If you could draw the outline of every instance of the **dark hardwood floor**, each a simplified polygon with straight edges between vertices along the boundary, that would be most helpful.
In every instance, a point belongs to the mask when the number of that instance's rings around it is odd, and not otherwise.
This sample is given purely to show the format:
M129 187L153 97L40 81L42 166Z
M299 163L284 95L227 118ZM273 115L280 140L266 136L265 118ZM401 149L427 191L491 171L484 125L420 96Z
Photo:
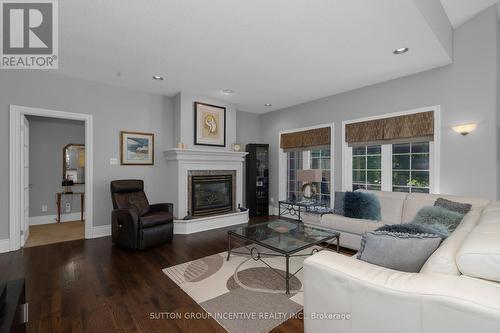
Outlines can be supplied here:
M192 320L184 319L150 319L150 313L163 312L196 313L203 314L204 310L198 305L160 270L163 268L227 250L227 229L220 229L189 235L175 235L173 242L150 250L142 251L130 251L112 245L110 237L88 240L80 240L23 249L18 251L0 255L0 281L26 277L26 288L30 319L27 332L226 332L215 320L209 319ZM303 332L303 321L298 319L290 319L271 332ZM252 219L251 223L263 222L269 218Z

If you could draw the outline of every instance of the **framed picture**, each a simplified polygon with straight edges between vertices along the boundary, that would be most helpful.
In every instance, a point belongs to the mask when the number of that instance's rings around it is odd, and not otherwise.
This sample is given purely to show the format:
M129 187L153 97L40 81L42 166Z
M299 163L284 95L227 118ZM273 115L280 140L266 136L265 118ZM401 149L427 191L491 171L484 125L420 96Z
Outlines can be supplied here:
M154 134L152 133L128 132L122 131L120 132L121 146L121 165L154 165Z
M225 147L226 145L226 108L218 106L197 102L194 103L195 110L195 136L194 141L196 145L214 146Z

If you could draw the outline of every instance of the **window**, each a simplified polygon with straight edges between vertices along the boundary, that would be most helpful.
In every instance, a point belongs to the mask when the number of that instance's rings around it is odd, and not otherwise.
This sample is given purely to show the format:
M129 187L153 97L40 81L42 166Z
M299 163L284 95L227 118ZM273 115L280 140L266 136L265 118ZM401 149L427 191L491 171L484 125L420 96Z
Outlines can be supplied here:
M359 146L347 147L348 156L351 162L351 178L347 180L347 190L355 190L359 189L378 190L398 192L419 193L431 193L432 165L432 142L405 143Z
M392 191L397 192L412 192L429 193L430 189L430 163L429 142L422 142L418 143L396 144L392 144Z
M331 157L330 148L323 148L319 149L293 151L286 152L287 158L287 200L299 201L304 199L301 191L303 183L297 180L298 170L307 169L314 169L321 170L321 182L314 183L317 189L316 200L330 207L331 203Z
M330 206L331 180L331 162L330 149L316 149L310 151L310 169L315 169L322 170L322 181L314 184L318 191L318 199L321 203L325 204L329 207Z
M352 148L352 189L354 190L358 189L381 190L382 178L382 174L381 157L382 159L381 145L375 145L371 146L359 146Z
M294 201L300 199L300 195L301 191L302 183L297 181L297 170L303 169L303 165L302 152L300 151L291 151L286 153L287 155L287 199Z

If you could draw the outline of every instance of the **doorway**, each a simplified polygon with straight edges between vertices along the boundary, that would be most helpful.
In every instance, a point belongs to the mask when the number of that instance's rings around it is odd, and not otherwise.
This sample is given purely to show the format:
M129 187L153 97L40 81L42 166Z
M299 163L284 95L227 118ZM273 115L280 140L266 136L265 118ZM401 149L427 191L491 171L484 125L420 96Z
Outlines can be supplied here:
M29 246L30 224L44 224L48 228L38 235L47 234L64 238L68 240L74 237L73 233L80 227L80 232L84 231L85 238L92 238L92 223L93 211L92 198L93 182L92 158L93 154L92 137L92 115L74 113L11 105L10 110L10 228L10 251L16 250L25 245ZM29 140L31 128L29 118L55 119L60 122L81 122L84 126L84 140L80 142L73 142L65 144L76 149L82 146L71 146L72 143L85 146L85 155L73 154L68 157L76 162L77 167L73 167L64 169L63 156L66 152L61 150L59 159L61 163L56 168L60 178L51 182L57 189L52 189L50 194L44 194L53 198L59 198L60 212L67 212L67 214L49 214L57 210L54 203L41 204L37 202L34 206L29 194L34 185L30 180L30 152L31 145ZM70 228L66 221L71 220L73 216L71 209L72 204L85 211L84 222L78 223L76 228ZM85 180L84 191L72 187L79 182L78 176ZM61 196L80 197L75 200L71 198L71 203L62 206L66 201L61 200ZM32 213L38 210L40 216ZM75 222L84 219L79 217ZM70 179L72 182L62 182ZM42 169L42 179L44 174Z
M25 142L21 144L25 150L23 156L23 167L25 171L29 170L29 174L23 176L24 195L25 200L24 204L25 214L23 218L26 225L23 231L22 246L30 247L80 239L84 238L85 207L84 203L85 193L85 162L86 158L85 139L85 122L78 120L74 120L26 115L24 121Z

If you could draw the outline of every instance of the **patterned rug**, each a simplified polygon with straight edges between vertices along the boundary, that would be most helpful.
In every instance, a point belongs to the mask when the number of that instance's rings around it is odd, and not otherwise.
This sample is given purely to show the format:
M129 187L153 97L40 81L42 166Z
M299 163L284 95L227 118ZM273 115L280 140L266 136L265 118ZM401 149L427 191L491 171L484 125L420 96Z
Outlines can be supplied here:
M290 295L285 294L285 280L276 273L285 276L285 257L263 257L264 261L279 271L275 271L259 260L254 260L249 254L236 254L231 252L230 260L226 262L227 252L217 254L163 269L164 273L202 307L223 327L230 333L266 333L283 322L294 316L303 309L302 269L290 281ZM290 258L290 269L291 275L302 267L303 261L307 256ZM233 251L246 253L250 251L245 248L240 248ZM311 249L298 253L306 255L311 254ZM259 247L260 253L269 251Z

